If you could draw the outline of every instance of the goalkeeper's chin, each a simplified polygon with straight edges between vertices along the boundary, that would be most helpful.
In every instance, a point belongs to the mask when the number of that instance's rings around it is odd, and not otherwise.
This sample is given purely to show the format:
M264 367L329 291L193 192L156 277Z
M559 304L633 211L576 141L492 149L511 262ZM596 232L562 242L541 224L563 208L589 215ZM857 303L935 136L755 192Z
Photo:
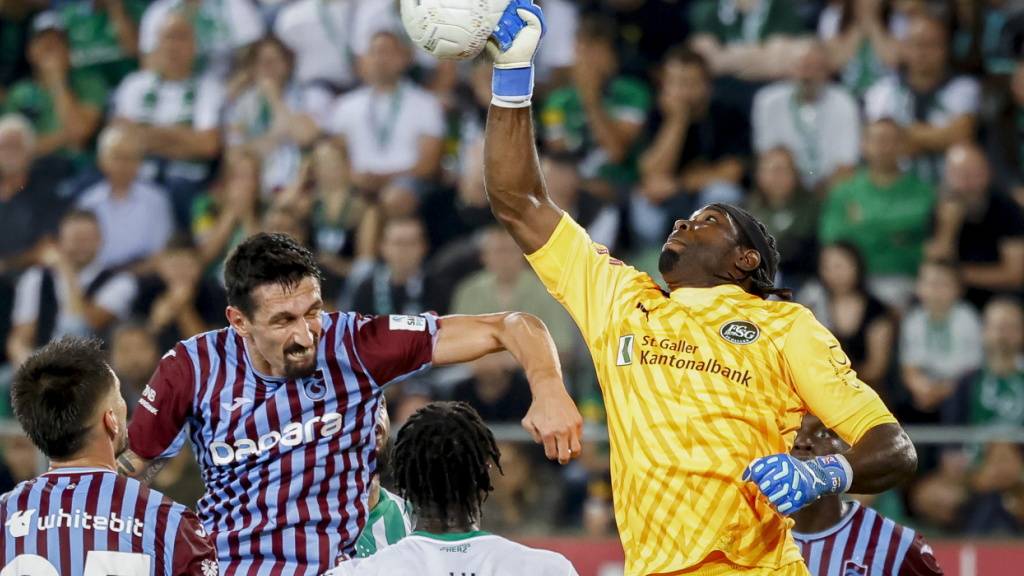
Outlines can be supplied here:
M801 461L808 461L813 459L817 456L810 451L804 450L799 450L795 449L790 452L791 456Z

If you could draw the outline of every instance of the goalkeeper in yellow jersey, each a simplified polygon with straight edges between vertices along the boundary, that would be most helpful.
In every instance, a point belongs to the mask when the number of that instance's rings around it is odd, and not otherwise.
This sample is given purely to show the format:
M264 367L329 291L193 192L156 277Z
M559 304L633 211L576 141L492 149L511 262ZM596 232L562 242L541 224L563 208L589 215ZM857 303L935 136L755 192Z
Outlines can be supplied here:
M486 129L485 174L492 212L515 238L547 288L569 311L583 334L596 367L607 408L615 514L625 552L627 575L808 574L788 529L794 524L788 515L824 495L846 492L877 494L911 477L917 461L912 443L873 390L858 379L835 337L801 305L766 298L783 292L773 286L779 255L765 227L741 208L715 203L677 221L662 250L658 268L670 291L665 293L650 277L614 259L548 197L538 166L530 109L533 81L532 61L543 31L543 14L528 0L514 0L500 21L488 48L495 61L492 102ZM853 448L846 452L801 462L787 455L805 412L812 412ZM556 448L561 459L576 455L579 446L560 443Z

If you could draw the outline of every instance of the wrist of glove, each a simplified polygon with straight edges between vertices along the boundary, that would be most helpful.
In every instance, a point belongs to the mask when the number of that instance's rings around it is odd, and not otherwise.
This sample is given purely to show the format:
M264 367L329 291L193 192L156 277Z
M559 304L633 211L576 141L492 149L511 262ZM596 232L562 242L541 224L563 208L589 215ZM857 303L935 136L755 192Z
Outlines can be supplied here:
M492 79L492 104L504 107L525 107L530 105L534 86L534 74L533 59L545 29L545 23L542 10L530 0L511 0L498 22L487 46L488 51L494 60L494 67Z
M840 455L821 456L807 461L802 461L787 454L779 454L755 459L744 472L743 480L753 482L780 514L790 515L825 495L845 493L851 487L853 475L851 467L845 458Z

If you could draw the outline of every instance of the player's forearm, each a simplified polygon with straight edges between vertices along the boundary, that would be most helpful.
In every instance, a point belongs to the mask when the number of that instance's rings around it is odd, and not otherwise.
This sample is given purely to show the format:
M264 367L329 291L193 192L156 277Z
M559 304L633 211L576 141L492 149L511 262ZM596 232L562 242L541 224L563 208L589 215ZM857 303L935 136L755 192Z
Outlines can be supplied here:
M551 201L543 184L535 147L531 112L529 108L508 108L492 105L489 110L485 138L485 185L492 211L497 219L512 235L527 253L531 253L543 246L557 225L561 212Z
M894 487L910 479L917 469L917 455L913 444L900 425L891 423L877 426L871 429L847 452L843 455L849 464L852 471L852 484L848 492L858 494L873 494L882 492Z
M503 348L510 352L523 368L529 382L534 397L555 392L565 393L557 348L545 324L537 317L527 313L513 312L506 315L496 336Z
M163 467L165 463L163 459L147 460L142 458L129 449L117 457L118 473L124 476L132 478L147 484L156 476Z

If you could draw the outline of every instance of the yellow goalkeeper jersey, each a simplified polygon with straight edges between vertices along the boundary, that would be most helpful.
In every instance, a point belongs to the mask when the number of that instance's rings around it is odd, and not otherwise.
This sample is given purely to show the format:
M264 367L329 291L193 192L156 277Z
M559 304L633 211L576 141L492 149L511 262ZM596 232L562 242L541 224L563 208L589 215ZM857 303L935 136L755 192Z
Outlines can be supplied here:
M583 228L565 214L546 245L527 257L541 279L577 322L591 353L606 403L615 515L625 553L627 576L669 574L700 565L715 550L737 565L773 569L802 559L788 531L793 521L778 514L752 484L740 481L744 468L757 457L789 451L804 412L812 412L851 445L873 426L896 421L874 391L858 379L836 339L803 305L763 300L732 284L709 288L680 288L666 295L649 276L609 256L607 248L592 242Z

